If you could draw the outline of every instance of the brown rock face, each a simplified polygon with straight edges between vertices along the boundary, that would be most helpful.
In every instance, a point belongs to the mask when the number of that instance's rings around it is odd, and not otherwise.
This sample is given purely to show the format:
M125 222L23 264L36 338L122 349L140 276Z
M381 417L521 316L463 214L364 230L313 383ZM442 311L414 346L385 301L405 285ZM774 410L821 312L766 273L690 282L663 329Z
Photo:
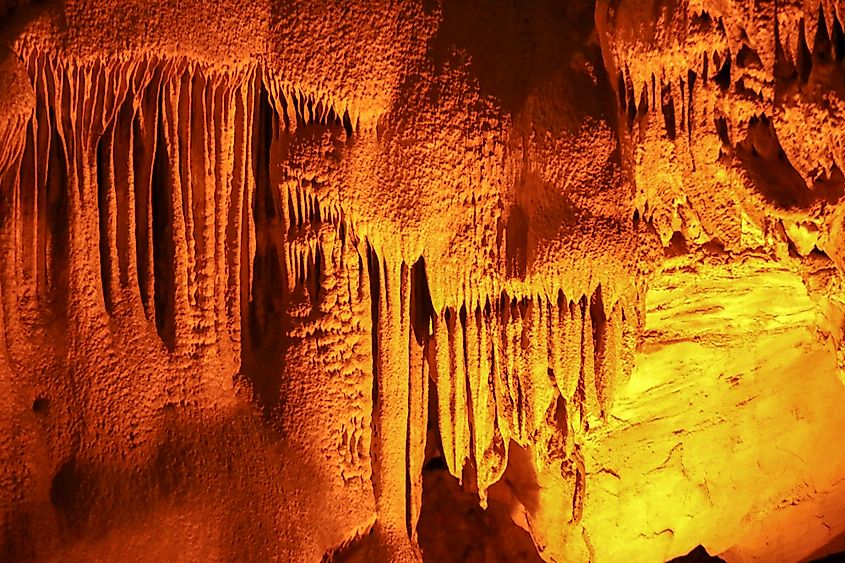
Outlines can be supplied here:
M679 0L304 2L12 2L0 2L0 559L7 561L662 561L670 560L787 561L817 558L845 549L844 325L845 9L835 2Z

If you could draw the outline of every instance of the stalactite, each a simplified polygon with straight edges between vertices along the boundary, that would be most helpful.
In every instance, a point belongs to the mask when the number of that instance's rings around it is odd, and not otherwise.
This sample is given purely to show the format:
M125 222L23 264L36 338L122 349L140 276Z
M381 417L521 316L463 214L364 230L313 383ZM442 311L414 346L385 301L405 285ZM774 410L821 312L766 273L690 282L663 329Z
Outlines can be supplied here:
M522 444L531 444L541 435L548 441L554 433L569 434L589 420L606 417L618 378L625 379L622 374L626 344L624 334L626 324L620 304L605 305L599 288L589 297L569 301L560 290L553 301L542 297L510 299L503 294L498 307L478 307L470 314L464 305L457 316L450 307L440 316L433 316L431 340L435 362L433 382L437 388L439 422L447 466L458 477L462 476L463 459L470 459L475 466L478 490L483 501L487 488L498 480L506 462L506 444L510 438ZM558 419L562 412L575 417L563 422ZM440 376L447 368L452 375L446 381ZM610 316L605 318L605 307L610 307ZM465 392L459 383L468 381ZM461 439L469 429L471 438Z
M444 314L444 319L446 324L449 355L449 376L452 383L452 394L449 406L452 420L455 425L456 432L455 439L455 454L456 466L460 472L466 460L471 459L471 449L473 430L473 419L470 408L471 407L466 369L467 363L465 349L466 344L463 326L454 308L448 308Z
M422 470L425 459L425 448L428 424L429 384L431 370L428 350L431 322L434 313L428 287L424 260L420 259L411 268L409 274L409 311L408 317L410 328L408 332L409 362L408 382L409 391L407 435L408 447L407 473L408 477L408 525L410 538L416 543L416 531L422 503Z
M369 480L380 519L376 527L400 552L414 540L421 506L429 393L435 391L437 424L448 471L478 491L480 503L506 470L510 441L526 446L539 441L538 465L571 454L572 435L588 418L606 415L631 337L620 304L604 303L601 287L591 295L568 296L561 290L507 294L498 280L463 280L453 299L436 311L432 302L424 256L409 265L390 243L357 235L355 222L337 202L321 195L318 178L288 177L282 166L290 136L303 127L332 127L352 137L359 121L348 105L281 83L255 66L223 71L184 61L151 57L119 63L57 64L47 55L32 52L28 65L37 98L32 118L12 126L0 157L4 267L4 321L8 331L25 300L66 301L65 322L86 323L97 331L114 330L105 319L137 318L159 336L163 353L178 359L227 358L252 380L265 413L284 407L284 385L268 380L261 370L285 353L288 339L348 338L357 344L362 333L372 336L359 360L323 355L320 364L343 379L354 407L330 456L339 456L344 481Z

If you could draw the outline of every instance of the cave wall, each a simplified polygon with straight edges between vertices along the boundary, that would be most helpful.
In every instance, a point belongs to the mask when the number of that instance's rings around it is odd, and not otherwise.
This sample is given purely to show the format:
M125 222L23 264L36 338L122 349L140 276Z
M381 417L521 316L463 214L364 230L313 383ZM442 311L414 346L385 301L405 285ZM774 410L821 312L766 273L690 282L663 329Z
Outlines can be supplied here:
M339 3L4 3L0 57L0 394L1 550L4 560L428 560L665 561L702 545L730 560L788 560L824 554L845 529L837 436L841 426L840 176L837 118L842 35L837 6L759 7L631 2L455 2ZM469 541L449 539L454 527Z

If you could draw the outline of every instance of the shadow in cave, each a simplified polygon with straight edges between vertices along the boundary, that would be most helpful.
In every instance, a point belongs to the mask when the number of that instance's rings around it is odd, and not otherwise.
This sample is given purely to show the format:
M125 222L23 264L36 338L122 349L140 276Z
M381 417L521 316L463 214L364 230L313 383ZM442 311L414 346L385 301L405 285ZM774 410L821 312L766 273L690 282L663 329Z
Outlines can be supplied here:
M283 397L281 385L285 371L285 352L289 344L287 336L290 323L287 304L297 295L290 295L287 289L287 274L281 235L285 229L279 191L271 175L271 164L274 160L273 152L280 150L280 139L273 133L282 129L279 117L270 105L268 92L262 87L260 91L260 101L256 118L257 150L254 158L255 188L253 208L244 212L253 214L256 237L252 284L248 292L244 291L240 297L246 305L242 311L242 325L241 372L248 380L267 417L278 407ZM241 263L241 277L246 278L246 265ZM319 281L319 272L313 277Z
M829 175L824 175L816 180L812 190L808 187L803 178L790 162L779 141L773 125L766 115L750 118L746 138L735 147L735 155L741 168L745 171L754 187L766 201L781 209L808 209L821 199L830 204L834 204L845 194L845 179L837 167L833 168Z
M491 493L486 511L480 506L477 492L472 492L468 486L473 479L465 479L463 486L448 470L441 449L441 443L436 414L436 390L432 385L429 400L429 423L426 446L426 459L423 470L422 508L417 528L419 545L425 562L542 562L529 533L512 521L510 507Z
M493 96L505 111L514 114L522 110L531 95L554 81L554 90L563 90L562 99L580 98L577 112L611 121L615 119L615 100L609 87L600 88L608 84L598 44L589 38L594 31L595 2L588 0L561 2L546 0L527 2L484 2L477 0L449 0L442 3L442 21L430 44L429 54L437 69L441 69L459 53L465 54L483 95ZM577 129L583 123L583 116L567 115L563 118L567 125Z
M806 560L815 563L831 563L839 561L845 561L845 531L836 536L823 546L818 549L808 556Z
M277 539L282 532L274 511L293 509L295 502L285 491L285 482L291 478L283 456L266 448L266 427L249 411L214 416L188 407L172 407L164 409L156 421L157 431L148 437L155 446L149 459L105 460L79 450L60 464L50 480L48 503L31 503L18 509L0 532L0 561L63 560L79 546L105 550L118 560L138 560L141 537L146 554L168 555L162 560L190 560L192 551L207 542L218 543L221 561L254 561L283 556ZM102 541L109 538L118 538L117 542ZM318 476L320 468L312 468Z
M711 556L702 545L698 545L691 551L687 554L670 560L666 563L717 563L719 562L724 563L725 560L717 556Z

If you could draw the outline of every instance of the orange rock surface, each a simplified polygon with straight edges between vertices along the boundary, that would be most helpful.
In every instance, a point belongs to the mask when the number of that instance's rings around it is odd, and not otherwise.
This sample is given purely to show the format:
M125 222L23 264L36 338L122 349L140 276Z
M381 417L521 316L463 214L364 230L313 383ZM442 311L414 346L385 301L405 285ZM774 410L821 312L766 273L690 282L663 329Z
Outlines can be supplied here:
M0 0L0 561L664 561L705 551L728 561L800 561L845 551L845 334L845 32L845 6L831 0L318 1L111 2Z

